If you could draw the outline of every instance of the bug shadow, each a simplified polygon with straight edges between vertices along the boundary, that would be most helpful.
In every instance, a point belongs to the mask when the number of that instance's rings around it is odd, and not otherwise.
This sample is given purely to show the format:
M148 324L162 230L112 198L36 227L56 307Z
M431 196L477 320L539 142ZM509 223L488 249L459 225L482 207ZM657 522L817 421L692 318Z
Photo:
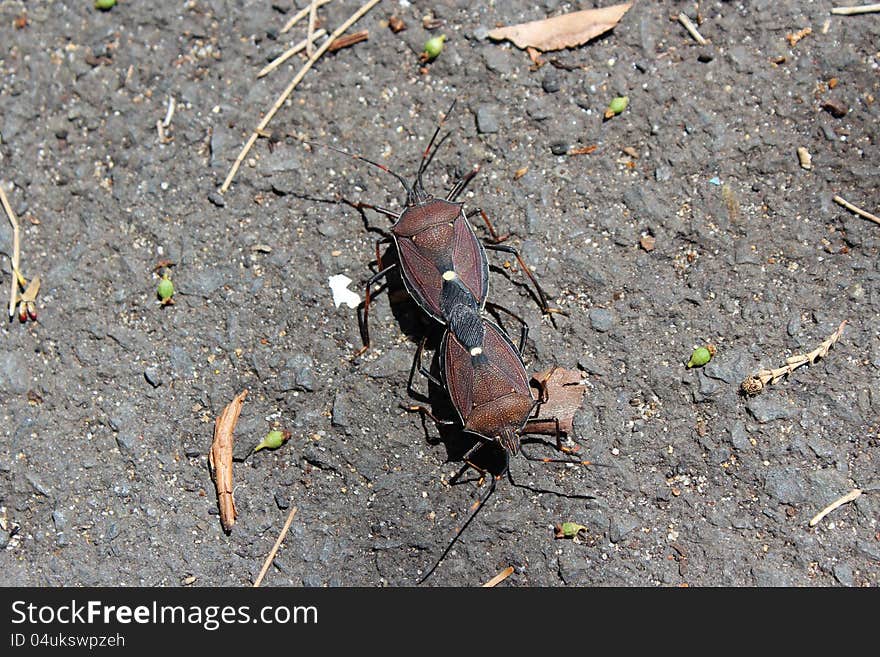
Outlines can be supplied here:
M385 279L371 294L371 308L369 316L371 346L388 345L388 336L383 336L381 330L377 330L378 321L375 302L377 297L381 295L386 296L390 311L401 331L411 341L416 343L431 330L431 326L436 323L418 305L407 292L400 274L399 259L396 248L391 245L381 255L381 268L387 268L398 264L386 274ZM364 335L364 305L363 300L357 309L359 329L362 339ZM370 264L370 271L374 274L379 270L379 263L374 259ZM370 276L366 276L357 285L363 290Z

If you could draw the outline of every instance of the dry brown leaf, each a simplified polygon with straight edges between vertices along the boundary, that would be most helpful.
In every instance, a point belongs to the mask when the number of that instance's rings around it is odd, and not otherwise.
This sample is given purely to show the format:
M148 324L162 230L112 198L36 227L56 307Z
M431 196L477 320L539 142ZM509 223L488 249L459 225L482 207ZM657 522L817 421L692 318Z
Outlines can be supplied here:
M236 514L233 496L233 478L232 471L233 449L233 433L241 411L244 400L248 393L246 389L226 406L215 422L213 441L209 455L209 461L217 492L221 524L226 532L230 532L235 522Z
M559 432L570 437L573 431L573 416L581 406L586 391L581 374L577 371L554 366L547 370L534 374L532 380L537 383L539 388L546 390L547 396L547 402L541 404L538 419L530 420L527 427L528 434L557 435L557 426L555 420L558 420Z
M615 27L618 22L632 5L632 1L604 8L577 11L542 20L518 24L495 29L488 33L488 38L495 40L509 40L521 49L532 48L542 51L549 51L577 47Z

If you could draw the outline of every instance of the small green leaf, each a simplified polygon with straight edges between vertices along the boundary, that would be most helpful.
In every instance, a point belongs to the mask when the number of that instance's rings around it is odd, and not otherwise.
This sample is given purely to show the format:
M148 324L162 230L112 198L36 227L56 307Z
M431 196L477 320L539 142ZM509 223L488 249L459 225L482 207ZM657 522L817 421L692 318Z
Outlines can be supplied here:
M103 11L107 11L113 8L117 4L117 0L95 0L94 7L99 10Z
M424 46L424 54L426 59L430 61L439 56L442 51L444 42L447 38L445 34L443 34L432 38L427 41Z
M255 452L265 448L276 449L285 443L291 436L290 431L272 430L266 436L254 449Z
M687 365L687 368L700 367L708 363L712 357L712 351L707 347L698 347L693 352Z

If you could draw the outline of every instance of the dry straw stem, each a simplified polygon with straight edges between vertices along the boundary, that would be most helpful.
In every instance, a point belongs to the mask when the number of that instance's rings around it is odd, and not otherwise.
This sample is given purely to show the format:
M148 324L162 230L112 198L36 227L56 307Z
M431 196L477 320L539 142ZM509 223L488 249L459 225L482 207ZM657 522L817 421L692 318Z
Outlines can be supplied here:
M288 20L288 21L282 29L280 33L286 33L293 27L303 18L308 15L311 10L311 4L304 8ZM318 0L315 4L317 9L318 8L327 4L332 0Z
M260 586L272 562L288 532L294 518L297 512L297 507L293 507L283 527L280 532L272 549L265 560L260 572L253 585L255 589Z
M13 232L13 252L11 257L12 277L10 288L10 296L8 312L11 319L14 315L18 297L20 257L20 233L18 220L10 204L3 188L2 182L0 182L0 201L12 226Z
M791 373L796 369L806 364L814 364L817 359L825 357L833 344L837 342L841 336L847 320L843 320L836 331L812 351L806 354L799 354L787 358L784 366L774 369L762 369L745 379L741 385L741 389L747 394L753 395L761 392L768 383L774 384L783 377Z
M695 40L701 45L707 45L708 41L701 35L697 28L687 15L682 12L678 16L678 20Z
M514 567L509 566L491 579L489 581L482 585L482 587L487 587L489 588L494 587L509 577L514 571Z
M315 30L317 19L316 13L318 0L311 0L309 8L309 16L307 32L307 44L306 48L308 56L311 57L314 52Z
M876 12L880 11L880 3L876 3L867 5L847 7L833 7L830 13L838 15L851 15Z
M853 501L860 497L863 491L860 489L854 489L849 493L836 500L827 506L809 521L810 528L815 526L827 515L842 505Z
M314 64L327 50L332 42L347 30L381 0L369 0L338 28L321 45L303 66L254 130L239 154L220 189L220 193L226 192L245 157L264 129Z
M260 71L256 77L260 78L266 75L289 59L289 58L305 49L310 40L303 39L271 62ZM326 30L320 28L314 32L314 40L326 35Z
M880 218L850 203L838 195L834 195L833 200L838 204L855 213L880 225Z
M248 390L245 389L226 406L215 422L213 441L209 455L209 461L217 492L221 524L226 532L231 531L237 514L235 508L233 494L233 475L232 471L234 432Z

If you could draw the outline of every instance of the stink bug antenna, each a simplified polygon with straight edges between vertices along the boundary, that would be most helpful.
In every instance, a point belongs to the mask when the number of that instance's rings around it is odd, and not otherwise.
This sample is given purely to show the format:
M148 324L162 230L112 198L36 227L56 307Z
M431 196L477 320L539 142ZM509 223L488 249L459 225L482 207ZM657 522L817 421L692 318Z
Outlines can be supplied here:
M422 175L433 158L432 148L445 122L452 112L457 102L457 98L452 101L450 106L438 124L423 154L414 185L415 194L423 198L427 198L427 194L425 193L422 181ZM449 135L447 133L437 144L437 148L434 149L434 154Z
M312 146L320 146L358 160L363 161L385 172L390 174L400 181L407 193L407 205L412 205L416 198L412 187L405 178L388 167L367 158L361 155L349 152L339 148L326 144L315 142L305 142Z
M448 554L461 535L483 507L495 491L496 483L496 479L493 475L489 491L483 499L473 504L471 508L472 512L468 519L456 533L439 558L425 575L419 580L418 584L424 583L433 573L439 566Z

